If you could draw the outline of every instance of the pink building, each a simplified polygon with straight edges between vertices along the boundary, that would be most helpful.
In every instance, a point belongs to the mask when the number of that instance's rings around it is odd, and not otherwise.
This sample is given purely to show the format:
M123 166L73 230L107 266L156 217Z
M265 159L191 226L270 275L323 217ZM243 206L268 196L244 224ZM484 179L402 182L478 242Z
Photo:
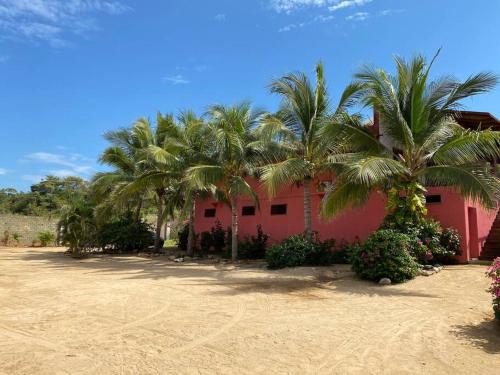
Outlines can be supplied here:
M488 259L494 256L500 256L500 216L497 209L489 212L476 203L464 199L456 192L448 188L432 188L428 188L427 201L429 216L439 221L445 228L450 227L457 229L462 237L462 254L458 261L465 262L475 258L483 258ZM264 232L268 234L271 242L277 242L291 235L303 232L304 226L303 199L303 188L294 185L282 188L274 198L270 200L261 182L249 178L250 184L258 194L260 202L259 210L249 198L241 197L238 204L239 222L239 239L256 234L257 224L261 225ZM320 217L319 206L324 193L313 187L312 192L312 220L313 230L318 232L322 239L332 238L338 241L352 242L365 239L380 226L385 215L385 197L374 192L367 203L359 208L347 210L331 220L326 220ZM227 228L231 225L231 215L229 207L222 202L211 200L199 200L196 205L195 232L210 231L217 219ZM500 130L500 122L489 113L463 112L458 120L464 126L477 128L478 124ZM379 126L376 115L374 128L378 132Z

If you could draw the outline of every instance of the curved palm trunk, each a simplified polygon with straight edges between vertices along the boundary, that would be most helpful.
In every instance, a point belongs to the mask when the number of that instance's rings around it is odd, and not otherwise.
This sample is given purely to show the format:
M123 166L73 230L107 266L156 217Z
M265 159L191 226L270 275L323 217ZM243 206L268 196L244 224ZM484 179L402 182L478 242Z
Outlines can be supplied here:
M312 235L312 230L311 207L311 195L310 188L311 180L307 178L304 181L304 231L306 235L306 236L311 237Z
M158 194L158 202L157 211L158 209L157 218L156 229L155 234L155 238L154 247L156 251L159 251L161 247L161 229L163 221L163 194L159 193Z
M136 209L135 216L135 220L138 224L139 223L141 216L141 212L143 201L143 199L139 199L139 201L138 205Z
M194 196L190 206L189 217L189 228L188 237L187 250L187 254L190 256L194 255L194 251L195 233L194 228L195 212L195 208L196 200Z
M231 251L232 259L233 261L237 260L238 254L238 240L237 242L238 234L238 223L237 206L237 202L236 198L232 198L231 200L232 226Z

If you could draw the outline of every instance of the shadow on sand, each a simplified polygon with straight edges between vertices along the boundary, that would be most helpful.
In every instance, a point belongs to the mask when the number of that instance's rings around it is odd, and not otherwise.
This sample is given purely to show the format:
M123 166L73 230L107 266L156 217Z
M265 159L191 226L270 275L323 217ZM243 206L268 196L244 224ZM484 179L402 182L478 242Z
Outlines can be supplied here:
M479 348L490 354L500 354L500 322L497 320L485 320L478 324L474 324L455 326L453 333L459 338L467 342L475 347Z
M320 290L364 296L400 296L422 298L440 298L433 293L405 289L399 285L383 287L373 283L358 279L349 269L348 265L337 265L330 267L323 267L288 269L275 271L268 270L263 262L243 263L231 264L202 262L198 263L174 263L162 256L151 258L146 258L134 256L118 256L96 255L83 259L74 259L62 252L40 248L30 248L17 253L2 254L0 260L12 260L32 262L38 262L37 266L47 267L59 270L84 270L88 273L119 276L125 279L145 279L158 280L170 278L184 279L182 284L195 288L201 284L205 286L210 285L223 287L213 291L213 294L229 296L250 293L284 294Z

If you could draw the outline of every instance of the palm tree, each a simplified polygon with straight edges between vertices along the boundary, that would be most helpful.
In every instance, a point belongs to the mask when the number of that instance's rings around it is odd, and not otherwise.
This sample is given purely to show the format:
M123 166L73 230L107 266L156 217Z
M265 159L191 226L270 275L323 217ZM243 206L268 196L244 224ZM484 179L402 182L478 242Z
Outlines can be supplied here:
M344 120L349 117L346 113L348 107L353 104L360 94L362 86L358 83L352 83L346 87L335 110L331 113L323 71L323 65L319 62L316 67L316 87L313 87L307 76L303 73L297 73L289 74L271 83L270 88L271 92L278 94L282 97L283 101L280 109L275 116L266 116L262 124L261 132L265 134L272 139L277 139L280 152L275 152L276 160L263 168L261 177L267 187L270 196L274 196L281 185L292 183L302 184L304 190L304 230L307 235L311 235L312 231L311 204L311 184L316 176L329 170L330 166L328 156L343 149L344 144L335 143L321 134L327 120L335 121Z
M357 126L342 124L330 124L326 133L339 134L365 151L331 158L341 164L335 184L322 201L322 212L329 218L347 207L361 204L367 200L370 192L377 188L389 193L388 209L393 209L403 195L406 208L418 219L425 215L425 186L448 186L456 188L463 196L477 201L486 207L494 207L500 196L500 181L492 172L487 160L497 160L500 156L500 133L489 130L480 131L466 130L457 124L455 116L462 100L488 91L497 84L497 77L489 73L481 73L471 76L462 83L447 76L431 82L428 76L435 58L428 65L422 56L417 56L408 62L398 57L395 58L397 74L393 76L380 69L365 67L356 76L359 83L365 87L362 98L365 105L374 107L380 113L381 139Z
M259 202L256 194L244 178L255 173L258 162L261 155L257 147L258 142L255 129L260 113L253 111L248 103L243 103L238 105L230 106L215 105L210 107L207 113L209 122L207 135L210 139L212 149L210 158L204 163L190 167L187 172L186 177L194 183L199 189L211 189L218 198L228 203L231 209L231 227L232 231L231 246L232 259L236 261L238 254L238 215L237 208L238 198L242 195L250 196L258 207Z
M175 179L179 177L179 171L169 168L175 165L176 158L172 155L163 155L162 164L157 161L157 154L165 142L177 131L173 116L158 114L155 130L148 119L142 118L136 121L130 129L109 133L108 138L118 145L105 151L101 158L105 162L115 167L115 172L99 175L94 183L97 189L106 194L106 188L115 185L108 200L112 204L121 204L138 198L142 201L149 193L153 193L157 211L155 243L155 250L159 250L161 246L161 227L167 212L174 210L171 206L173 196L177 197Z
M194 227L196 199L204 193L204 189L192 183L192 179L184 178L188 169L197 165L208 161L210 156L211 143L207 125L202 118L197 117L193 111L180 112L177 125L165 140L161 147L157 146L150 148L157 165L164 166L164 171L172 177L172 171L177 171L177 186L176 190L183 193L176 197L170 197L169 201L177 208L184 211L188 211L189 223L189 229L187 251L188 255L193 255L195 243L195 234ZM153 178L162 178L162 173L155 173Z
M117 202L122 200L115 199L123 187L132 182L142 173L140 161L142 146L133 138L131 129L120 129L117 131L106 132L105 137L112 145L104 150L99 159L100 163L113 167L113 171L97 173L93 178L91 186L92 196L97 205L97 217L105 217L110 215L115 211L119 211L124 208L117 206ZM144 198L142 193L137 193L125 201L125 210L130 210L135 207L135 217L136 221L140 221L142 205Z

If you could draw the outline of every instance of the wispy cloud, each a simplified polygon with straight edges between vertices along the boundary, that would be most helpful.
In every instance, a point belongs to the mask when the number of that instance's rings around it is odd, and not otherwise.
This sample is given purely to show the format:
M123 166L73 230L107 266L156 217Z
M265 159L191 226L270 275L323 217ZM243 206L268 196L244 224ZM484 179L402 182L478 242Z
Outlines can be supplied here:
M346 17L346 20L351 21L363 21L370 17L370 14L366 12L357 12L357 13L350 15Z
M191 82L187 79L181 74L175 74L177 75L172 75L164 77L162 78L163 82L169 83L173 85L181 85L190 83Z
M318 8L327 7L331 11L335 11L340 9L363 5L371 2L374 0L271 0L270 5L272 9L279 13L290 13L297 9L310 7L314 7Z
M299 23L293 23L285 26L279 29L278 28L278 32L286 32L291 31L297 28L301 28L305 26L311 25L315 23L321 22L322 23L328 22L336 18L332 15L325 16L323 15L318 15L307 21Z
M61 177L73 175L84 177L90 176L95 170L90 164L90 159L83 156L81 154L73 153L58 154L46 152L37 152L26 155L22 160L22 161L34 163L39 163L43 165L49 165L60 166L63 168L51 168L41 167L44 173Z
M367 12L358 12L348 16L346 18L347 21L357 21L361 22L371 18L382 17L388 16L396 13L400 13L404 11L405 10L400 9L398 10L386 9L373 14L371 14Z
M373 1L374 0L345 0L341 1L337 1L337 3L327 8L331 11L336 11L341 9L364 5Z
M220 22L225 22L226 20L226 14L218 14L214 17L215 21Z
M113 0L0 0L0 29L6 38L43 42L55 47L61 47L69 45L69 37L76 34L80 35L88 31L97 29L94 17L99 14L119 15L132 9L121 1Z
M3 168L0 168L0 175L4 175L8 173L7 169Z

